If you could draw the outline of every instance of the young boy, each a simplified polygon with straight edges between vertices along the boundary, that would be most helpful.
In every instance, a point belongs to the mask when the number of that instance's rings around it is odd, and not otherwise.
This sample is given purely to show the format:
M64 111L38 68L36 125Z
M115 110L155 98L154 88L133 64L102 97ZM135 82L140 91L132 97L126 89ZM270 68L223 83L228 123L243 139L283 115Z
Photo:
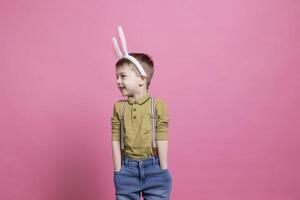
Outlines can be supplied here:
M166 103L160 99L151 97L148 90L154 71L153 61L148 55L141 53L126 53L127 49L119 29L119 33L122 41L123 50L125 51L125 55L120 54L116 67L117 85L123 96L128 96L127 100L122 100L115 102L113 110L113 115L111 119L112 131L112 146L114 169L114 176L115 194L117 200L140 200L141 193L144 200L168 200L170 197L172 182L172 178L167 166L168 154L168 116Z

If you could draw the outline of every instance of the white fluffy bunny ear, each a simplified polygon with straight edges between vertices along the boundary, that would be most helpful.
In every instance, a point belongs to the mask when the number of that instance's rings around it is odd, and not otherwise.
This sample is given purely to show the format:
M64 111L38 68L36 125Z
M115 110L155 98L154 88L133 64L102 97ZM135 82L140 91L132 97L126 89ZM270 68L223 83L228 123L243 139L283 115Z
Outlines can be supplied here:
M126 39L123 31L121 26L118 26L118 31L121 42L123 53L121 51L118 45L117 39L114 37L112 38L113 44L115 51L116 54L119 59L124 58L125 58L131 61L136 67L141 74L141 76L145 76L146 78L146 74L142 66L138 60L132 56L129 55L127 47Z
M114 47L116 54L117 55L119 59L123 57L123 55L118 45L117 39L114 37L112 38Z
M127 55L128 53L126 41L126 39L121 26L118 26L118 30L119 36L121 40L121 43L124 54Z

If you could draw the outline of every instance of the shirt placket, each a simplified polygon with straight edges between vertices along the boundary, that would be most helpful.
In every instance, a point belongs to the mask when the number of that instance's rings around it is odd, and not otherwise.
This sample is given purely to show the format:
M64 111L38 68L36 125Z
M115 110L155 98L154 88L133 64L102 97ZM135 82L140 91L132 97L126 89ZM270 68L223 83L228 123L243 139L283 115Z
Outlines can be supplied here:
M138 103L134 102L131 107L131 114L132 124L133 130L137 130L138 124L138 117L137 108L137 104Z

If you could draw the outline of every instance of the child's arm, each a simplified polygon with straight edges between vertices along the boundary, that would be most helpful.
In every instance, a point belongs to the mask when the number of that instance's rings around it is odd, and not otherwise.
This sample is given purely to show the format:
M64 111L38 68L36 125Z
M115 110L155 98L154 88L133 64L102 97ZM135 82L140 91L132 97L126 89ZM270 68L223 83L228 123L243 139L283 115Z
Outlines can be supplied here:
M157 103L156 108L157 116L156 135L156 140L158 151L158 153L160 164L161 169L167 169L168 167L168 133L169 119L168 115L167 104L163 101L161 99L157 99Z
M157 141L158 152L159 156L160 165L161 169L166 169L169 167L167 166L168 160L168 141L166 140L160 140L162 141Z
M114 168L114 171L119 171L121 168L121 158L120 139L120 120L119 115L117 111L118 110L117 105L115 102L113 110L113 114L111 118L112 134L112 152Z
M112 149L113 159L114 167L114 171L118 171L121 170L121 154L120 145L120 141L112 141Z

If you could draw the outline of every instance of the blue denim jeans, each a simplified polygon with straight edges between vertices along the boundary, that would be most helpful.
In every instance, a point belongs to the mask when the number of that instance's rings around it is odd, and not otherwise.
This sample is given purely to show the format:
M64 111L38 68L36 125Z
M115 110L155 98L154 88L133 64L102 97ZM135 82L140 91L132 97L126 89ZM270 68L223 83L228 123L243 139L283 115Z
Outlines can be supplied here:
M114 172L114 176L115 194L117 200L140 200L141 194L144 200L169 200L171 191L172 183L172 178L170 173L168 169L161 169L160 167L159 158L155 157L150 157L143 160L136 160L125 158L122 161L122 166L120 171Z

